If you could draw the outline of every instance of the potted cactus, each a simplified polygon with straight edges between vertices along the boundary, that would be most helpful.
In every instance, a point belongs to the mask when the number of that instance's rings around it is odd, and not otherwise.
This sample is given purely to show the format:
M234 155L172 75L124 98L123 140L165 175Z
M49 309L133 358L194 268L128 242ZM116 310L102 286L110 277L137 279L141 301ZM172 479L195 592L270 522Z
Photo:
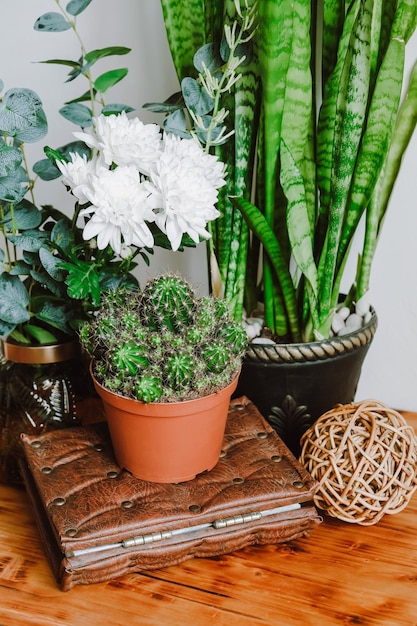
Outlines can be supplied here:
M230 398L236 387L242 358L247 346L247 337L242 325L232 320L225 301L206 296L198 296L187 281L178 276L167 274L148 281L142 291L120 289L106 294L92 322L86 323L80 328L80 341L92 357L91 370L95 387L103 402L117 462L137 477L154 482L180 482L194 478L198 473L214 468L220 455Z

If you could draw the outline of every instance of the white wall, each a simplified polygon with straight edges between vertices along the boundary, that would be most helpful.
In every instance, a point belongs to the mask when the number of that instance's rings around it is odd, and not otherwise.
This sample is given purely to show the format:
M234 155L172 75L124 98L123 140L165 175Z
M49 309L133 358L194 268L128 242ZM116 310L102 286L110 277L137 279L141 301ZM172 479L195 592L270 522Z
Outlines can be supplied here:
M397 183L374 264L371 287L373 303L379 317L379 327L365 363L356 399L375 398L400 409L417 410L417 154L417 138L416 134L405 158L401 174ZM159 0L95 0L78 19L80 32L88 50L117 44L132 48L130 55L118 58L119 66L129 66L129 75L111 91L111 101L131 104L143 121L160 121L153 115L140 109L144 102L162 100L177 90L178 86L166 39ZM33 30L34 20L43 13L57 10L54 0L15 0L1 3L0 15L2 33L0 40L1 77L7 90L12 87L26 87L34 89L43 100L50 127L47 143L54 147L69 142L74 127L57 113L64 102L79 95L86 86L80 82L66 83L66 67L36 64L32 62L54 58L76 59L79 49L71 31L60 33L38 33ZM207 287L205 249L203 245L196 250L183 253L158 253L149 270L142 268L142 277L167 269L178 269L203 290ZM37 204L50 203L71 210L72 201L59 182L45 183L41 181L36 192ZM32 163L42 157L43 142L30 147L29 157ZM413 37L408 56L408 68L417 56L417 36ZM115 67L113 58L108 67ZM103 64L100 69L109 69Z

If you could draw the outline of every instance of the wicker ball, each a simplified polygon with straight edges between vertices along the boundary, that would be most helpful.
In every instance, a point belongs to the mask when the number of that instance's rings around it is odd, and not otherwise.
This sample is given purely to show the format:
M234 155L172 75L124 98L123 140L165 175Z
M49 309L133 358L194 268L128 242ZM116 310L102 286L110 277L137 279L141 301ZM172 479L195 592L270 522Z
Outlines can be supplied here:
M362 402L337 406L320 417L304 434L301 440L301 450L300 461L319 484L314 500L317 507L326 511L329 515L347 522L369 525L375 524L386 514L394 514L405 508L417 486L417 436L400 413L375 400L366 400Z

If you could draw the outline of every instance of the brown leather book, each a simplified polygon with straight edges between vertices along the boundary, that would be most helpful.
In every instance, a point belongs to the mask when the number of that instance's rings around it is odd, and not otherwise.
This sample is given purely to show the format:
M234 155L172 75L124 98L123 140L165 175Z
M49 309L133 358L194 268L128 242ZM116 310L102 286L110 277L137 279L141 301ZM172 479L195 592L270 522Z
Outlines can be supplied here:
M75 585L100 582L137 571L164 568L194 557L207 557L229 553L254 544L275 544L295 539L309 533L321 520L311 500L318 485L299 463L249 400L244 397L231 401L222 453L215 469L197 476L194 480L177 484L155 484L137 479L116 464L106 423L54 431L38 437L22 435L24 453L21 468L27 490L32 502L45 551L58 583L65 592Z

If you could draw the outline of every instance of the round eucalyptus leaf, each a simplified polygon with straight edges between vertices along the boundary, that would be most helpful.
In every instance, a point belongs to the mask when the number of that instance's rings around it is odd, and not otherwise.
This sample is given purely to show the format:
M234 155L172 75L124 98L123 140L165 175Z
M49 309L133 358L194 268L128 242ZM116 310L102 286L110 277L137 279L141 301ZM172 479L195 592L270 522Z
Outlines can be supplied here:
M54 225L52 229L50 234L50 238L51 242L57 246L62 250L66 251L70 251L72 242L71 223L69 219L64 218L57 221Z
M0 177L8 176L14 173L20 165L22 161L22 154L20 150L16 147L12 146L8 146L4 141L0 146Z
M28 230L23 233L18 235L8 235L8 240L17 248L30 252L38 252L44 243L47 238L47 234L43 232L36 230Z
M109 104L104 106L102 109L101 113L104 115L120 114L123 110L127 113L131 112L135 110L134 108L128 105L123 104L119 104L113 103L115 104Z
M34 25L34 29L38 31L51 32L60 32L65 31L70 29L71 27L70 23L59 13L55 12L47 12L39 17L36 21Z
M190 133L186 129L186 119L184 111L181 109L173 113L166 117L163 123L163 128L167 131L184 138L191 138Z
M182 80L181 85L182 91L187 108L197 115L203 116L213 110L215 100L209 96L204 88L194 79L190 77L187 77Z
M19 177L13 176L9 176L0 178L0 200L10 203L16 204L21 201L24 197L28 189L26 186L22 186L22 182Z
M13 266L10 271L10 275L22 276L26 276L30 275L31 266L30 266L26 263L23 261L17 261Z
M90 109L86 106L80 103L71 103L66 105L59 110L60 114L66 119L78 126L84 128L88 127L92 125L92 113Z
M253 54L252 42L250 41L238 45L235 51L235 56L239 58L244 57L244 61L239 65L243 66L249 64L252 58ZM225 36L223 34L222 40L220 46L220 54L225 63L229 60L230 54L230 48L227 43Z
M91 2L93 0L70 0L66 6L66 11L71 15L76 16L78 15L86 9Z
M37 161L33 166L33 170L36 175L38 175L41 180L48 181L55 180L61 176L61 172L48 158Z
M32 143L41 139L47 134L48 128L46 117L42 107L42 103L38 95L33 90L22 88L15 88L7 91L0 105L0 129L6 132L10 136L14 137L20 141Z
M202 46L195 54L193 59L193 63L198 72L205 74L205 67L211 72L215 71L223 65L223 61L221 57L217 45L216 47L213 43L209 43Z
M40 210L34 205L30 202L24 199L22 202L17 205L14 210L14 225L16 229L20 231L37 228L41 224L42 220L42 215Z

